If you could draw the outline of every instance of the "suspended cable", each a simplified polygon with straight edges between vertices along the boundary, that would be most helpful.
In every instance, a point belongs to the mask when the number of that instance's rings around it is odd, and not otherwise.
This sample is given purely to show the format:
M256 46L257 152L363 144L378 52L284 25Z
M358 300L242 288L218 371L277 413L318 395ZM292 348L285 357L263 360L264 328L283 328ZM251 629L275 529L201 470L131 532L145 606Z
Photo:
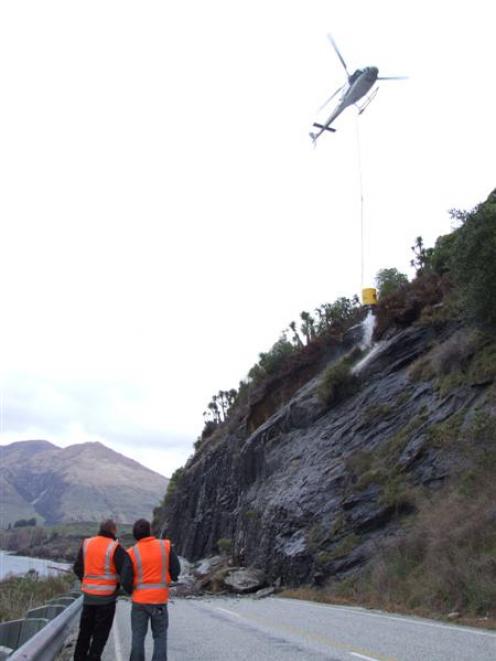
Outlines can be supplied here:
M361 278L360 282L362 291L364 288L364 272L365 268L364 249L364 205L363 182L362 170L361 153L361 148L359 127L358 114L356 120L357 153L358 157L359 193L360 191L360 248Z

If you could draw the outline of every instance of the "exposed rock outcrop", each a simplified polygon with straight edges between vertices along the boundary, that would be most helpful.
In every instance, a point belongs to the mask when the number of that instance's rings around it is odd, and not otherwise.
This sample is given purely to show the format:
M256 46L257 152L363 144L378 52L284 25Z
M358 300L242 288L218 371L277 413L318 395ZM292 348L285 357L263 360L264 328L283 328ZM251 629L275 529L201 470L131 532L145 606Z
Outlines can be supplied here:
M492 378L482 383L459 382L444 392L431 378L411 377L412 366L434 346L442 344L457 330L456 324L439 327L418 325L402 330L377 345L369 357L355 371L360 384L357 393L332 406L325 405L319 395L322 372L312 378L283 405L252 432L243 423L201 448L187 464L180 482L169 499L165 514L167 529L180 553L194 561L217 552L218 540L231 541L233 562L262 569L271 585L277 578L285 583L320 582L328 575L345 575L371 558L386 538L399 532L399 517L415 510L414 489L436 490L464 461L451 449L435 442L434 431L449 424L468 425L476 409L487 407Z

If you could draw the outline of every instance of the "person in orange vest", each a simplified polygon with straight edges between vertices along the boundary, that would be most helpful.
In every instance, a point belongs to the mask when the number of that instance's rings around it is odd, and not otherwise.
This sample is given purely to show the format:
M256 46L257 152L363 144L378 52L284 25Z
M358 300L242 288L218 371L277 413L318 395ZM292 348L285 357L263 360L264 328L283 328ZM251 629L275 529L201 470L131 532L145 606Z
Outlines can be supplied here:
M110 519L102 523L96 536L84 539L73 567L74 572L81 581L81 587L84 597L79 632L74 655L74 661L99 661L110 632L115 612L117 595L119 590L120 579L127 566L131 564L128 554L116 539L117 527L114 521Z
M167 642L169 585L171 581L176 581L180 573L180 562L168 539L158 539L151 535L151 525L146 519L138 519L133 526L133 534L137 542L128 552L131 562L131 575L126 574L122 579L125 587L132 583L132 600L131 617L132 639L130 661L145 661L144 645L149 623L150 621L154 644L152 661L167 661Z

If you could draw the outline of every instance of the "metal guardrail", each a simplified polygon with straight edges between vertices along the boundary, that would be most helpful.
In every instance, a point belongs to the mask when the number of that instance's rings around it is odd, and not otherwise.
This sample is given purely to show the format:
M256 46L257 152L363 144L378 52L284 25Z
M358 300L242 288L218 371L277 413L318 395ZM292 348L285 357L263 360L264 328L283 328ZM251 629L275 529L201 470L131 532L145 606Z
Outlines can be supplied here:
M80 596L68 606L58 615L54 619L49 622L37 633L19 648L14 653L8 657L8 661L52 661L63 647L69 628L77 617L82 607L83 601L83 596Z

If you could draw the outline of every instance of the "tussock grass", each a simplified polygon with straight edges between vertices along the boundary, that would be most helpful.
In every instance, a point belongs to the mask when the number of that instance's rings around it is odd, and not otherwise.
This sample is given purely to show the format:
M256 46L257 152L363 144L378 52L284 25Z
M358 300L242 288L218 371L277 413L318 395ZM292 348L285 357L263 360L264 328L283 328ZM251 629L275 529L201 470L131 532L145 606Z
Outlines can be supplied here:
M435 345L427 354L420 357L411 366L408 373L413 381L432 380L441 395L445 395L460 386L494 382L496 378L496 344L493 334L486 333L476 329L462 329L455 333L442 343Z
M376 556L362 572L341 580L331 579L324 588L303 587L284 591L282 596L339 604L352 604L389 611L444 618L452 611L460 612L462 622L496 629L496 485L490 472L482 475L479 471L476 488L469 497L459 489L459 485L453 485L431 498L425 497L419 505L419 514L413 519L409 519L402 532L386 543Z
M43 605L49 600L67 592L73 587L76 578L71 575L48 577L40 577L34 572L21 576L12 576L0 581L0 621L7 621L22 618L28 610Z
M363 353L357 346L352 351L347 354L337 362L328 367L324 373L322 380L319 386L318 393L319 397L324 404L331 406L356 393L359 387L359 380L352 372L353 365L359 360Z
M491 487L492 500L487 493L471 501L455 490L435 502L426 502L417 519L405 535L390 542L369 570L351 589L378 599L385 607L400 604L412 610L425 609L429 612L442 613L457 611L473 616L496 615L496 525L494 505L496 501L496 489Z
M496 460L496 417L480 408L463 424L463 416L457 415L431 429L428 442L435 448L450 447L460 458L459 469L441 491L432 492L410 486L400 473L388 474L381 498L397 505L406 500L415 504L416 514L399 520L400 529L382 545L366 567L340 580L331 577L323 588L304 587L283 592L283 596L333 603L353 604L390 611L442 618L455 611L461 614L460 620L467 624L496 628ZM361 480L372 479L377 483L382 482L374 472L380 465L381 453L362 453L355 456L350 467ZM329 558L317 555L318 564Z

